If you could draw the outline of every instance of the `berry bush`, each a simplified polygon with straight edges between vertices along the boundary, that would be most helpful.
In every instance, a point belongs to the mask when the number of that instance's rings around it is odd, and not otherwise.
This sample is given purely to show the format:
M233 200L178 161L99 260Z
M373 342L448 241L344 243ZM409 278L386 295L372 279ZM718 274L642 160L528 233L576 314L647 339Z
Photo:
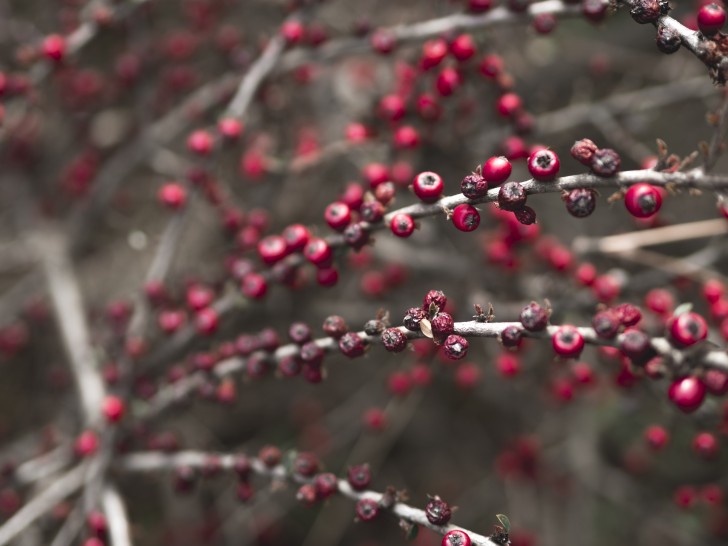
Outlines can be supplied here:
M415 544L419 546L722 545L728 540L728 244L728 163L724 157L728 112L728 39L724 5L704 1L627 0L1 0L0 16L0 545L42 546Z

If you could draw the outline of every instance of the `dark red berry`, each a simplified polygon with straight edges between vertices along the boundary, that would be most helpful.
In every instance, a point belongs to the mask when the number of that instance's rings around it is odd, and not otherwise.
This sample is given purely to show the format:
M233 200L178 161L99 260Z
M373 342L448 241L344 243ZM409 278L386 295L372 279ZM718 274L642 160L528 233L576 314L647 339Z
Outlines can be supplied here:
M466 197L470 199L476 199L484 197L488 191L488 182L479 174L473 173L464 177L461 183L461 190L463 194Z
M649 336L640 330L635 328L628 328L621 337L619 343L619 350L632 361L636 365L640 366L646 364L655 354L650 342Z
M388 328L382 332L381 337L383 345L387 351L398 353L403 351L407 345L407 336L398 328Z
M288 331L288 335L291 340L295 343L301 345L311 340L313 333L312 329L308 324L301 322L296 322L291 324Z
M592 160L593 157L598 148L595 143L588 139L582 139L575 142L570 151L573 158L586 166L591 166Z
M437 201L443 193L444 187L444 182L439 174L427 171L418 174L413 181L413 191L422 202L430 203Z
M318 458L313 453L305 452L301 452L296 455L293 461L292 466L293 471L298 475L308 478L311 477L318 472L319 464Z
M607 14L610 5L608 1L602 0L582 0L581 7L582 13L587 20L593 23L598 23L604 20Z
M372 223L378 222L383 218L385 210L384 205L380 202L375 200L366 202L361 206L360 211L361 218L367 222Z
M392 218L390 222L390 228L394 235L404 238L411 236L415 228L415 223L413 219L410 215L402 213L397 213Z
M583 218L592 214L596 206L596 193L593 189L577 188L563 194L563 199L566 205L567 211L573 216L577 218Z
M465 357L468 351L469 345L468 341L464 337L457 335L448 335L443 344L443 351L446 357L451 360L459 360Z
M692 312L687 312L671 318L668 323L668 330L672 343L679 347L689 347L707 338L708 331L707 324L704 318L699 314Z
M546 12L544 13L539 13L535 15L532 21L532 25L535 31L540 34L548 34L552 32L555 28L557 24L557 20L554 14Z
M268 468L272 468L280 464L282 458L282 454L279 448L269 445L263 447L259 452L258 457L263 464Z
M547 149L543 149L537 151L530 156L528 160L528 170L532 177L536 180L544 182L552 181L558 174L560 167L560 162L558 156L551 150Z
M662 52L666 54L671 54L676 52L680 49L682 42L682 38L678 30L664 24L658 24L656 39L657 48Z
M314 341L310 341L301 346L300 357L304 363L318 365L322 362L325 355L324 350Z
M345 229L343 234L345 243L355 250L358 250L364 247L369 241L369 232L358 222L355 224L351 224Z
M598 149L592 156L590 167L595 175L603 177L611 177L615 175L619 172L621 165L621 159L619 155L615 150L609 149Z
M658 212L661 206L662 198L658 190L650 184L643 183L639 183L632 186L626 191L624 200L625 206L630 214L638 218L647 218Z
M350 486L356 491L363 491L369 486L371 479L371 472L368 464L364 464L360 465L356 465L349 468L347 474L347 480Z
M311 507L316 504L317 498L317 493L314 484L302 484L299 488L296 494L296 499L302 504L307 507Z
M338 479L333 473L323 473L316 476L313 483L316 489L317 494L319 498L324 499L329 497L338 491Z
M302 366L302 361L298 355L288 355L283 357L278 361L277 368L280 373L285 377L295 377L301 372Z
M274 235L269 235L260 240L257 245L257 250L260 257L266 264L272 264L280 260L285 257L288 251L288 247L286 241L282 236Z
M357 518L361 521L370 521L376 518L379 513L379 506L377 502L373 500L368 498L364 498L357 501L356 508L356 514Z
M622 325L629 327L629 326L633 326L639 323L642 317L640 309L636 306L628 303L624 303L617 306L614 310L618 317Z
M669 10L669 6L666 0L637 0L631 5L630 14L637 23L642 24L655 23L661 15L666 14Z
M431 321L431 325L432 333L435 338L443 339L453 333L454 327L454 322L452 317L449 313L439 312Z
M651 449L658 451L664 448L669 443L669 434L665 428L657 425L652 425L645 430L644 437Z
M366 334L372 336L378 335L384 331L386 327L383 321L378 319L374 319L366 322L363 329Z
M324 239L316 238L312 238L305 246L303 250L304 257L311 263L317 266L324 267L330 263L333 255L331 247Z
M343 231L351 222L351 211L348 205L342 202L335 202L327 205L325 212L325 220L332 229L339 231Z
M578 358L583 350L585 342L584 338L576 327L569 325L562 325L552 337L552 345L556 354L565 358Z
M704 5L698 10L697 19L698 26L701 32L707 36L712 36L722 29L726 21L726 13L724 8L714 3L710 4Z
M449 522L452 515L452 511L448 503L444 501L438 496L431 497L425 508L425 513L428 521L434 525L445 525Z
M327 335L337 339L347 333L349 328L344 318L337 315L331 315L325 319L322 328L324 332Z
M268 286L265 277L257 273L252 272L247 274L242 278L240 286L242 294L252 299L261 299L266 295Z
M429 290L423 300L423 304L422 309L427 313L433 315L440 311L444 310L447 303L447 298L443 291L437 290ZM434 308L434 314L432 311Z
M522 329L517 326L511 325L503 329L500 335L500 340L504 347L511 348L516 348L520 346L522 342Z
M427 317L427 313L421 308L418 307L414 308L409 308L403 319L403 323L406 328L411 331L416 332L420 332L420 321Z
M300 224L293 224L288 226L283 230L282 235L286 243L289 252L299 251L303 249L310 238L310 233L307 227Z
M592 325L597 335L602 338L607 339L611 339L615 337L619 331L621 324L619 317L613 310L606 310L596 313L592 320Z
M459 230L465 232L470 232L476 230L480 223L480 215L477 209L471 205L466 203L458 205L454 209L451 218L453 225Z
M705 386L700 379L694 376L688 376L675 380L670 386L668 392L669 399L680 409L684 412L690 413L696 410L702 405L706 392Z
M340 349L343 354L351 358L355 358L363 355L367 345L365 340L360 337L356 332L348 332L339 339L338 344Z
M536 221L536 214L534 210L527 205L522 208L514 211L514 215L519 222L524 225L533 225Z
M519 182L511 181L501 185L498 194L498 204L501 209L511 211L515 211L524 207L527 201L527 194L523 186Z
M521 323L526 330L533 331L541 331L545 329L548 324L549 315L546 309L545 309L535 302L532 302L524 307L521 312L519 318Z
M485 161L481 168L482 176L487 182L490 188L496 187L507 180L511 176L512 168L510 161L505 156L494 156Z

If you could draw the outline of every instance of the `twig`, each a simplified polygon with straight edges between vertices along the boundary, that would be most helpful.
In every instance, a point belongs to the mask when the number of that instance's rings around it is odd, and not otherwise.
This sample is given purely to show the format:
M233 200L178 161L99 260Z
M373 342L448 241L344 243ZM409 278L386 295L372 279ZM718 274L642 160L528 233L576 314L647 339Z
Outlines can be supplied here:
M107 486L104 491L102 497L103 508L106 515L109 527L109 536L111 546L131 546L132 544L128 519L125 505L116 488L112 486Z

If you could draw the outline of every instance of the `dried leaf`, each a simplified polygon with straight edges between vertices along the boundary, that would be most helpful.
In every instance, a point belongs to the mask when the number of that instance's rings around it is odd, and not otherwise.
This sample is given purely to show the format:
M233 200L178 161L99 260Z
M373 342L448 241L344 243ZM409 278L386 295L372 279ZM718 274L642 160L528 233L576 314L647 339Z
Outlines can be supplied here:
M499 521L500 522L507 533L510 533L511 525L509 519L506 515L502 514L497 514L496 516Z
M676 308L673 314L676 317L683 314L687 313L691 311L693 307L693 303L683 303Z
M420 329L423 334L427 337L431 339L433 339L432 329L431 322L426 318L425 318L420 321Z

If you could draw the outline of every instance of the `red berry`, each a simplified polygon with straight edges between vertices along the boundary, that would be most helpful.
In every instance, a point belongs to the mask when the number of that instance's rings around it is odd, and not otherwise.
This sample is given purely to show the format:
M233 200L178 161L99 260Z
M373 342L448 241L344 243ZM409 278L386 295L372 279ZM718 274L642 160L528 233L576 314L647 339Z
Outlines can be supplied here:
M65 57L67 44L65 38L62 36L55 33L44 38L41 49L44 56L53 61L58 62L62 61Z
M526 330L533 331L541 331L545 329L548 324L549 315L547 311L535 302L533 302L523 308L520 314L520 322Z
M265 277L257 273L252 272L247 274L242 278L240 286L242 293L247 297L253 299L261 299L266 295L268 286Z
M302 23L296 20L284 22L280 30L281 34L288 45L294 45L302 42L305 36L305 29Z
M227 140L232 141L239 139L243 132L243 124L237 119L230 117L228 118L224 118L219 121L217 127L219 133Z
M348 205L342 202L335 202L327 205L325 212L325 219L328 225L334 230L341 231L349 225L351 221L351 211Z
M260 257L266 264L272 264L277 262L286 256L288 251L288 247L286 241L282 236L276 235L269 235L260 240L257 245L257 250Z
M544 149L535 152L528 158L528 170L532 177L536 180L544 182L552 181L558 174L560 167L560 162L558 156L552 150Z
M498 193L498 205L502 210L515 211L524 207L527 201L527 194L523 186L519 182L513 181L509 181L501 186Z
M329 497L338 491L338 479L333 473L323 473L316 476L313 483L316 489L318 497L323 499Z
M110 395L105 398L103 405L103 414L109 422L115 423L119 421L123 418L125 411L125 406L123 400L116 396Z
M565 325L560 327L552 337L552 346L557 355L566 358L577 358L581 353L584 347L585 342L583 337L579 331L573 326Z
M407 336L398 328L388 328L382 332L381 337L383 345L387 351L398 353L403 351L407 346Z
M390 222L390 228L394 235L404 238L411 236L415 229L415 224L414 220L410 215L402 213L397 213L392 218Z
M396 122L402 119L406 112L405 102L401 96L396 94L392 94L386 95L380 100L378 107L378 115L385 120L392 122Z
M691 346L706 338L708 332L707 325L703 317L696 313L692 312L686 312L670 319L668 326L670 337L674 344L680 347L686 347Z
M452 67L445 67L438 75L435 84L436 89L439 95L443 97L448 97L455 93L462 83L462 79L458 70Z
M219 317L217 311L211 308L207 308L199 311L195 317L195 322L196 330L201 334L207 336L214 334L217 330L219 325Z
M715 279L710 279L703 284L702 290L703 296L708 303L714 303L722 298L725 293L725 287L723 283L719 280Z
M187 194L185 188L175 182L170 182L161 187L158 193L158 199L163 205L173 210L177 210L185 206L187 199Z
M668 443L670 438L669 434L665 428L657 425L652 425L645 430L644 437L649 446L656 451L663 449Z
M268 468L273 468L280 464L282 458L282 454L280 449L274 446L270 445L266 445L259 450L258 457L263 464Z
M214 143L212 135L204 130L197 130L190 134L187 140L187 148L193 153L203 156L208 155L212 150Z
M446 357L451 360L459 360L465 357L468 351L469 345L468 341L464 337L457 335L448 335L443 344L443 351Z
M420 143L420 137L418 132L414 127L407 125L403 125L395 130L393 137L393 142L396 149L412 149L418 147Z
M698 10L697 19L698 26L701 32L707 36L712 36L722 29L726 20L726 13L724 8L714 3L710 4L704 5Z
M371 480L371 472L368 464L364 464L360 465L356 465L349 468L347 474L347 480L350 486L356 491L363 491L368 487Z
M472 542L469 535L465 532L461 530L452 530L445 534L441 542L441 546L471 546Z
M680 409L684 412L690 413L696 410L701 406L706 394L706 390L705 386L700 379L694 376L688 376L675 380L670 386L668 392L669 399Z
M495 187L506 181L510 177L512 170L511 164L507 158L503 156L494 156L485 161L482 167L482 176L488 183L489 187Z
M316 238L312 238L305 246L303 250L304 257L311 263L319 267L324 267L330 264L333 254L331 247L324 239Z
M632 186L626 191L624 200L625 206L630 214L638 218L647 218L657 213L661 206L662 198L658 190L650 184L643 183L639 183Z
M523 106L521 98L516 93L505 93L499 97L496 103L496 112L503 117L514 117L517 113L521 112Z
M717 455L719 447L718 441L714 434L707 432L703 432L696 435L693 440L692 445L693 450L700 456L706 459L714 458Z
M452 213L452 217L451 218L454 226L459 230L465 232L473 231L478 228L480 221L480 215L477 209L471 205L466 203L456 206Z
M439 174L427 171L418 174L413 181L413 191L422 202L430 203L437 201L443 193L444 187L444 182Z
M379 506L377 502L369 498L359 499L356 505L356 509L355 509L357 518L361 521L370 521L376 518L379 513Z
M85 430L76 439L74 445L74 452L79 457L87 457L95 454L99 446L99 441L96 433L90 430Z
M515 355L510 353L500 353L496 359L496 370L504 377L511 377L517 375L520 371L521 366L519 358Z
M458 61L463 62L468 60L474 56L476 52L476 46L470 34L462 34L453 39L453 40L450 44L450 52Z

